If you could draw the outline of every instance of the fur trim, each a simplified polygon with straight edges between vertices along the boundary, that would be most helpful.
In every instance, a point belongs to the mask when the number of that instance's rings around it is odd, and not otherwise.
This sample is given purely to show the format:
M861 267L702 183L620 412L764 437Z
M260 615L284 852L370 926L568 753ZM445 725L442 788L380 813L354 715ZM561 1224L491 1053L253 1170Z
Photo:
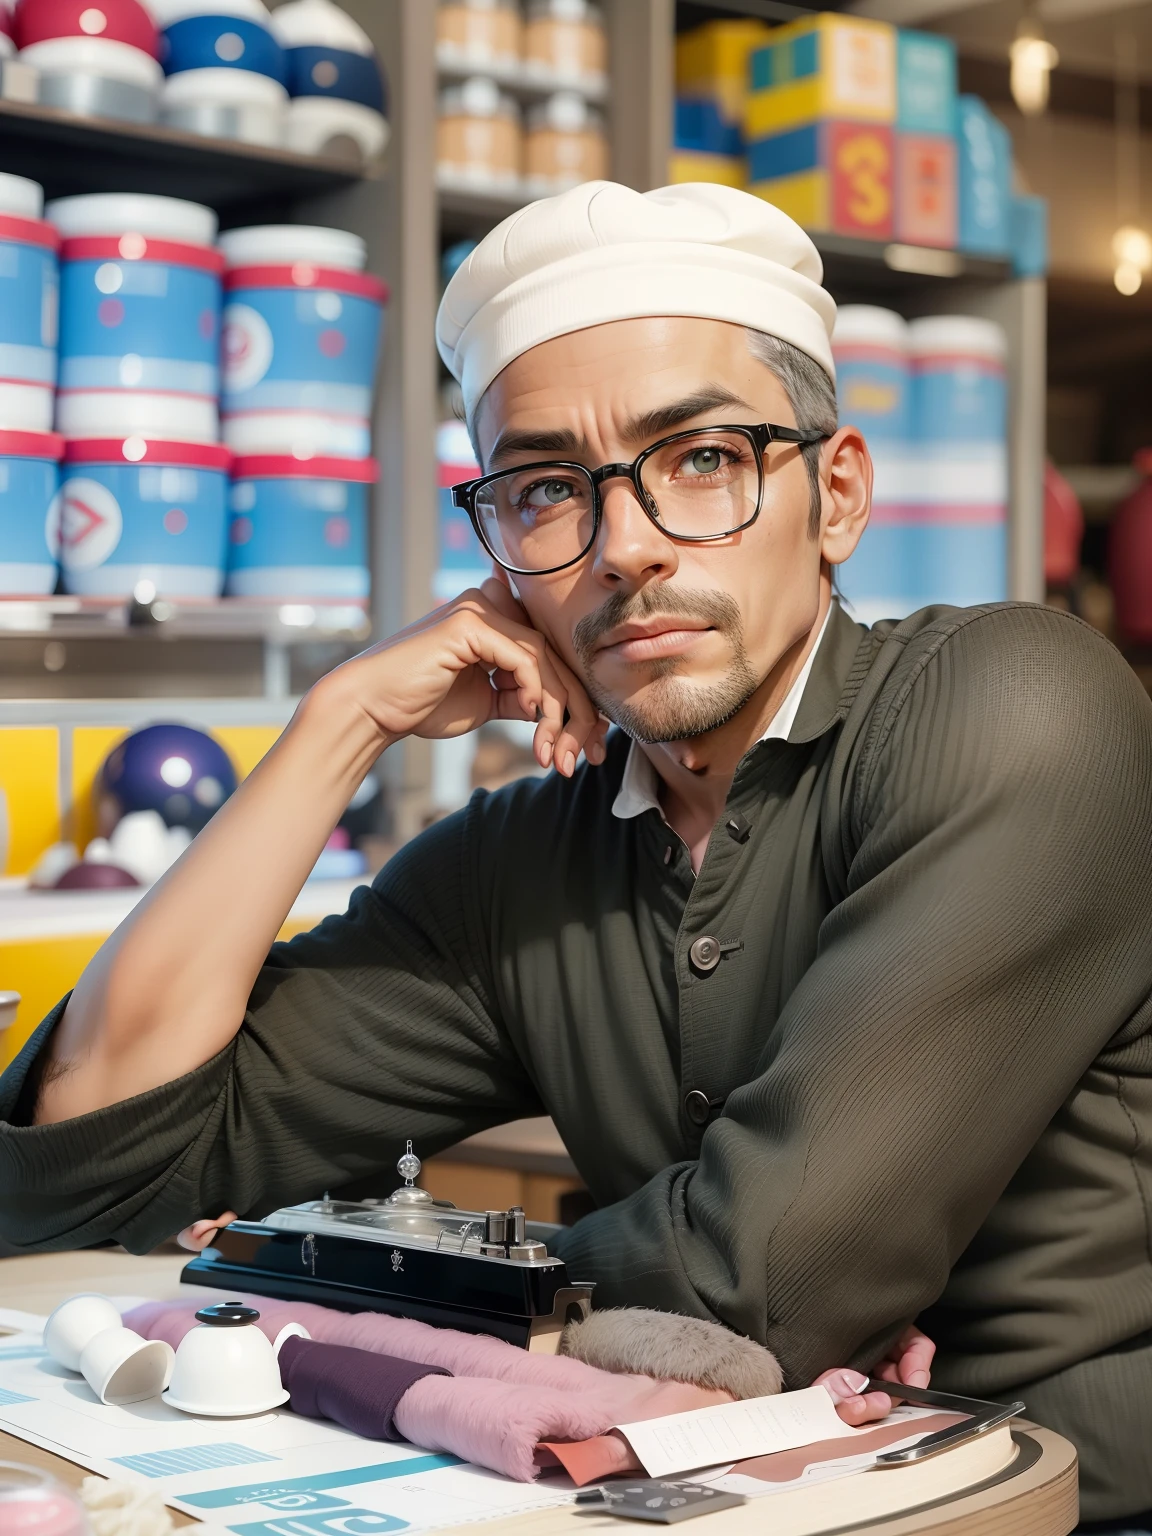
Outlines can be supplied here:
M782 1371L774 1355L764 1347L716 1322L647 1309L631 1308L594 1311L584 1320L565 1325L558 1352L609 1372L641 1374L730 1392L739 1400L780 1393L783 1384Z

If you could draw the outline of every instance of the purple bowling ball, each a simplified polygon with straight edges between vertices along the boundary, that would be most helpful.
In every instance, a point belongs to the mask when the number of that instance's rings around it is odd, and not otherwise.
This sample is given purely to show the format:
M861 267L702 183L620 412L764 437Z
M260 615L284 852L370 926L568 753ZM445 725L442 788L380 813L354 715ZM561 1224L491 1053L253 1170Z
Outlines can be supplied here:
M102 766L96 788L101 826L107 835L123 815L144 810L157 810L169 827L185 827L195 835L236 788L236 771L225 749L207 733L185 725L162 722L131 733L114 748Z

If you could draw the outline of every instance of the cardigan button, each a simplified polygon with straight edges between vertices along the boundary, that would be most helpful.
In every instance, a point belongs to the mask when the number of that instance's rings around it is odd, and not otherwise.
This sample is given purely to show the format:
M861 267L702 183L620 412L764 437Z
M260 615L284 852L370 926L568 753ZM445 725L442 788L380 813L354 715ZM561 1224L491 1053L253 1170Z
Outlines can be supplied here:
M695 969L704 973L709 973L715 969L721 959L721 943L715 936L706 935L694 940L689 949L689 959Z
M686 1094L683 1103L684 1112L691 1123L698 1126L704 1126L710 1118L712 1106L706 1093L700 1090L693 1090Z

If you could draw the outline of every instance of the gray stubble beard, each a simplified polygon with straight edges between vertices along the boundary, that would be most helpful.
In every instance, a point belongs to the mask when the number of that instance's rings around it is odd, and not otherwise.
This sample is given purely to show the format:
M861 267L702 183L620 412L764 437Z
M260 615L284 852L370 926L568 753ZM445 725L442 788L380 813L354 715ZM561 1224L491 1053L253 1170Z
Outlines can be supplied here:
M701 736L722 726L746 704L760 685L744 647L742 618L737 603L725 593L659 586L646 586L633 595L617 593L578 623L572 635L589 697L599 711L636 741L652 745ZM598 684L593 669L597 641L618 625L631 620L639 621L660 616L702 619L729 640L733 660L720 682L705 689L681 677L682 658L668 657L635 665L650 678L643 703L617 700Z

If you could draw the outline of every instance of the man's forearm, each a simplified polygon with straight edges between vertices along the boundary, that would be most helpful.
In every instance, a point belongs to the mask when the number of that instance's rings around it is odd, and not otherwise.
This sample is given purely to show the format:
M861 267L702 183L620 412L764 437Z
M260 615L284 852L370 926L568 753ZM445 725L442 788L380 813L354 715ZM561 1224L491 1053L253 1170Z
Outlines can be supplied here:
M36 1117L38 1123L51 1123L96 1110L180 1077L216 1055L240 1029L252 984L292 904L347 803L388 740L338 684L318 687L302 704L281 739L170 870L109 939L81 977L53 1039Z

